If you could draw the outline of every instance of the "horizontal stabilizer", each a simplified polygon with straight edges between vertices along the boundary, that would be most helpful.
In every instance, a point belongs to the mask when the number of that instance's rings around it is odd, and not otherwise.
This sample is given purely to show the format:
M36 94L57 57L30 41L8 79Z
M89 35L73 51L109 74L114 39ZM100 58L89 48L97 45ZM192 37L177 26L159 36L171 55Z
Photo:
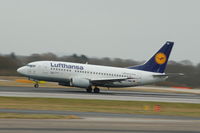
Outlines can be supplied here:
M183 76L185 75L182 73L167 73L166 75L170 77L174 77Z
M154 77L173 77L184 76L184 74L182 73L166 73L168 74L164 74L156 75L158 74L154 75L152 76Z
M157 77L160 78L164 77L168 77L168 75L164 74L160 75L153 75L153 77Z

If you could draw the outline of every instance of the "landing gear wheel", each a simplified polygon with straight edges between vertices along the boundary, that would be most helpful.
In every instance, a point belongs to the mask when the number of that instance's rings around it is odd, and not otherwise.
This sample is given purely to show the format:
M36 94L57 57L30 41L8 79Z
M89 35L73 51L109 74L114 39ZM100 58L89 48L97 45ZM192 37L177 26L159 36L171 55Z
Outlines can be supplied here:
M39 84L35 84L34 87L37 88L39 87Z
M94 93L99 93L100 91L100 89L96 87L95 89L94 87Z
M92 88L90 87L85 90L89 93L93 92L92 91Z

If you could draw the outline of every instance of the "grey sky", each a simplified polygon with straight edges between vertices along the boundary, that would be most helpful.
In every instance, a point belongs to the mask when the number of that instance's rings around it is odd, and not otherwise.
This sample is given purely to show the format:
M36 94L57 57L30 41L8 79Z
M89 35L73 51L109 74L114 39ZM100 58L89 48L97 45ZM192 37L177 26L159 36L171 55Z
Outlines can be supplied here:
M200 1L198 0L0 0L0 53L5 54L13 52L20 55L29 55L33 53L41 53L52 52L61 55L68 55L73 53L82 54L92 57L105 57L141 60L146 60L155 52L168 40L174 41L175 45L170 59L178 61L188 59L195 63L200 63Z

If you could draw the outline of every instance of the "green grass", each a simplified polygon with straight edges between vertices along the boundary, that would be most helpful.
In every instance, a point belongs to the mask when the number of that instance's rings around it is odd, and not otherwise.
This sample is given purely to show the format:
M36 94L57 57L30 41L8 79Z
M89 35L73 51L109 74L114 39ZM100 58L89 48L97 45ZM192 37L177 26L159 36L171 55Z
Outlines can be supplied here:
M72 99L50 98L29 98L9 97L0 97L0 108L5 109L19 109L40 110L56 110L69 111L90 112L103 112L116 113L137 114L149 114L164 115L168 115L185 116L200 117L200 104L175 103L150 102L132 101L123 101L101 100L94 100ZM155 112L154 109L155 104L156 105L160 105L161 109L159 112Z
M71 115L67 116L63 115L59 115L45 114L29 114L13 113L0 113L0 119L81 119L77 116Z

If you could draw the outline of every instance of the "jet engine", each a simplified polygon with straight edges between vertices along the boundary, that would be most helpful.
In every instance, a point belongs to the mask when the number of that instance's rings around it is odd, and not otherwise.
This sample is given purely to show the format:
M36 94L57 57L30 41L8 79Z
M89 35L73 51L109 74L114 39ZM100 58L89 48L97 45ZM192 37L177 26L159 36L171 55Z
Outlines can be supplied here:
M70 85L74 87L87 88L91 86L91 85L90 81L88 79L80 78L72 78L70 84L72 84Z

